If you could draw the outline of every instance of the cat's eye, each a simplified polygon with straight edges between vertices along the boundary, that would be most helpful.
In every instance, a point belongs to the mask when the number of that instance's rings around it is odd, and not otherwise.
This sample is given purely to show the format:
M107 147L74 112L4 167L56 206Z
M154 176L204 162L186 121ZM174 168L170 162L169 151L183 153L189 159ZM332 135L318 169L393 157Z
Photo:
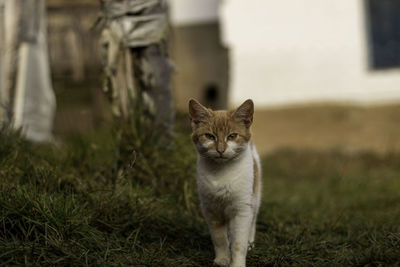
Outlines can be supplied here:
M229 135L228 135L227 139L229 140L233 140L239 135L237 133L233 133Z
M211 140L216 140L215 136L213 134L209 133L205 133L205 137Z

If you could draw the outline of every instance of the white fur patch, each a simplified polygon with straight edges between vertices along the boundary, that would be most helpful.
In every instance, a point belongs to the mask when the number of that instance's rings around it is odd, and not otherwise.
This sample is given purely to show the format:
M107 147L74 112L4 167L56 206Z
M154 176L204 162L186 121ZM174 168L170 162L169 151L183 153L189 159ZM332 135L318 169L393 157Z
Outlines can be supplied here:
M215 221L225 222L227 224L230 247L230 255L222 255L223 257L232 259L232 265L238 262L240 267L245 265L245 260L249 242L254 242L255 226L255 219L257 215L260 204L260 193L256 194L253 193L254 172L254 159L260 171L260 166L259 157L254 146L250 144L246 144L243 150L235 157L230 160L219 162L213 159L198 156L198 177L197 182L203 213L205 218L208 222ZM239 146L235 141L228 141L227 148L223 155L230 155L237 154L235 151ZM226 251L226 248L215 246L215 252ZM213 236L213 231L210 227L210 232ZM221 257L221 255L216 255L216 257Z

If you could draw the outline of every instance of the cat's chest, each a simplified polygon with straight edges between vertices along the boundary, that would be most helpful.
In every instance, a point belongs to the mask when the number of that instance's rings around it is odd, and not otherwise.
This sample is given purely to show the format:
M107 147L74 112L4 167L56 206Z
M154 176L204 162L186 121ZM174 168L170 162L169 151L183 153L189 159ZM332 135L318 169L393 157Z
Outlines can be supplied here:
M252 166L250 160L245 158L241 160L228 165L212 166L207 166L206 164L199 162L198 167L198 181L200 192L212 196L219 198L230 198L246 193L251 186L251 182Z

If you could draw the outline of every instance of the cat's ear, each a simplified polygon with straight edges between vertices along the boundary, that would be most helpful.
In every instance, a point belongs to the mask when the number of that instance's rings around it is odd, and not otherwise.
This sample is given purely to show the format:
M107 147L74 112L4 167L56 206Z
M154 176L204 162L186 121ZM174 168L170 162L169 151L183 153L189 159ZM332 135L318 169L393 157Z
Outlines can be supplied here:
M242 104L234 111L233 116L235 119L240 121L244 123L247 128L249 128L251 125L253 121L254 107L253 101L250 99L248 99Z
M189 113L192 124L192 127L196 126L200 121L210 116L210 113L207 108L202 105L197 101L193 99L190 99L189 104Z

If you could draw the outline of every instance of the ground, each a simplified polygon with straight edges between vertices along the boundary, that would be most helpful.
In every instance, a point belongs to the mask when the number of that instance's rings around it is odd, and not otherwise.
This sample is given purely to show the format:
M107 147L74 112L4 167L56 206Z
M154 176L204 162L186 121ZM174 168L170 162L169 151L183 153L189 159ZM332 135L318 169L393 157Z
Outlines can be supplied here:
M143 124L143 120L134 120L134 126L121 132L118 127L98 129L92 133L64 136L57 145L34 145L24 141L5 128L0 133L0 261L5 265L75 266L92 265L117 266L212 266L213 251L206 225L200 214L195 182L195 153L189 137L185 115L179 121L175 139L166 141L154 128ZM263 200L258 222L255 247L248 255L248 266L396 266L400 264L400 179L400 153L349 152L328 149L320 150L295 148L277 149L263 156Z

